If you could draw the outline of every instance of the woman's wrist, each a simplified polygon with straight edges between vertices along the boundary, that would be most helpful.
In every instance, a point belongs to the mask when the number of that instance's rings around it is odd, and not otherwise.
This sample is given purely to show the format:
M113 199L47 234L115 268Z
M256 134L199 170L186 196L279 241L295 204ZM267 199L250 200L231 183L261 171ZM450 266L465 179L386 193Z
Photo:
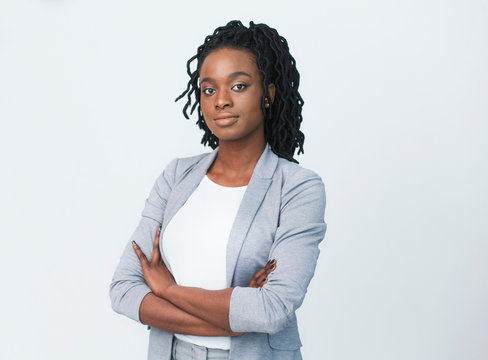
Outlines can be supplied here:
M154 292L157 297L170 301L169 299L170 295L170 291L174 288L178 287L178 285L176 284L171 284L173 285L169 285L161 289L158 289Z

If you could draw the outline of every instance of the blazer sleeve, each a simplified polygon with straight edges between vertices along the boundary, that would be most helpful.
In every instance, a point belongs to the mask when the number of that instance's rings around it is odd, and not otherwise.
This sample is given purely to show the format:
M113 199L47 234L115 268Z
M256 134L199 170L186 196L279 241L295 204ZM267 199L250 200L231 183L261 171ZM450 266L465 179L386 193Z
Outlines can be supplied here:
M274 334L286 327L288 320L302 303L309 284L314 274L317 260L319 255L319 244L325 236L326 226L324 221L325 203L325 191L323 183L320 177L311 171L303 168L283 184L279 224L268 259L277 259L277 267L268 277L268 281L262 288L235 287L231 295L229 316L230 326L233 332L258 332Z
M175 159L167 166L161 175L157 178L153 187L145 203L145 206L142 212L142 217L138 225L126 246L121 257L112 279L109 292L113 310L134 320L140 322L139 313L140 305L143 299L151 290L145 281L140 263L132 247L131 242L135 241L148 258L150 258L157 228L161 226L167 201L174 182L177 160Z

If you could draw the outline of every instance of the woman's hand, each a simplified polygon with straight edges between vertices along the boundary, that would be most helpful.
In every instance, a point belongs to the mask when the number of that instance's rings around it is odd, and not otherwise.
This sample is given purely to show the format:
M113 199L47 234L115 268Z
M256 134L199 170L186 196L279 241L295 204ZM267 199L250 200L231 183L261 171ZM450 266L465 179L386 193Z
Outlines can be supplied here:
M271 272L275 270L276 266L276 261L274 258L273 260L269 260L267 264L262 268L256 272L249 283L248 287L259 288L266 284L268 279L268 276Z
M167 288L176 284L174 278L167 268L162 259L159 247L160 228L157 228L153 249L150 262L146 257L135 241L131 243L141 264L143 274L147 284L155 295L164 299L164 294Z

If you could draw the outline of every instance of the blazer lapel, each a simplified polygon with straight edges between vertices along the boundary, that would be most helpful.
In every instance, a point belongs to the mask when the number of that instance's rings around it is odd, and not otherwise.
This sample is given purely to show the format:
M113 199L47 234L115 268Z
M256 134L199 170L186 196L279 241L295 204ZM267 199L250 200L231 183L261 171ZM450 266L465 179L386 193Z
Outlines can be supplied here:
M171 193L175 195L169 199L164 216L161 233L162 234L167 225L172 218L188 199L198 186L216 157L218 149L216 149L203 158L197 163L193 169L189 170L184 178L174 186Z
M164 231L172 218L188 199L200 183L202 179L213 162L217 154L217 148L215 150L204 157L192 168L188 170L180 182L177 182L170 193L175 195L169 197L163 219L160 235L160 249L163 261L171 272L171 268L162 249L162 242Z
M272 178L278 162L278 158L269 148L267 144L265 149L257 163L252 176L242 200L229 236L226 255L226 260L227 274L226 272L227 287L231 287L234 272L238 257L244 241L254 218L267 192L272 180Z

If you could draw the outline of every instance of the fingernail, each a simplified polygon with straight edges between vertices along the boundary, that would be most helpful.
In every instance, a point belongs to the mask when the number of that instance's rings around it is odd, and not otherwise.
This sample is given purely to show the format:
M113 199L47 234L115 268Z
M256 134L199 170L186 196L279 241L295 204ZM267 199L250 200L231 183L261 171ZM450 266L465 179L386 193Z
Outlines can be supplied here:
M276 263L276 259L273 259L271 263L275 263L274 264Z
M270 269L270 270L274 270L276 268L276 264L273 264Z
M137 245L135 241L132 241L132 245Z
M273 260L268 260L267 264L265 265L269 265L272 261Z
M268 278L264 278L262 282L265 282L267 279Z

